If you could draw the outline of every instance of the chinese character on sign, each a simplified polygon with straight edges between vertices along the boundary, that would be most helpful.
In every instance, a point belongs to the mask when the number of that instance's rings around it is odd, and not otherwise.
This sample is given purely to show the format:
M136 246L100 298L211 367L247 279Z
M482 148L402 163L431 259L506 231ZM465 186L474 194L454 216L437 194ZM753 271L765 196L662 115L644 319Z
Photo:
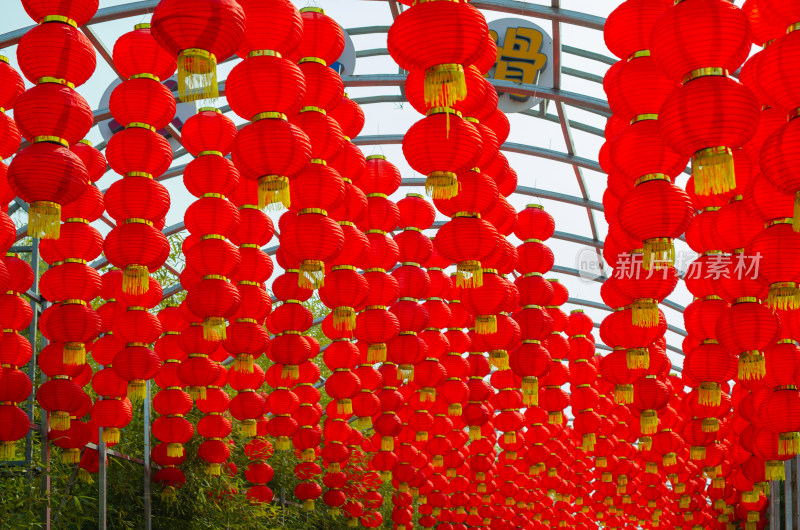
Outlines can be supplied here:
M522 27L509 27L506 31L502 46L498 46L495 79L511 81L528 84L536 84L541 71L547 63L547 56L541 52L543 37L542 33L532 28ZM494 30L490 30L491 37L497 42L499 37Z

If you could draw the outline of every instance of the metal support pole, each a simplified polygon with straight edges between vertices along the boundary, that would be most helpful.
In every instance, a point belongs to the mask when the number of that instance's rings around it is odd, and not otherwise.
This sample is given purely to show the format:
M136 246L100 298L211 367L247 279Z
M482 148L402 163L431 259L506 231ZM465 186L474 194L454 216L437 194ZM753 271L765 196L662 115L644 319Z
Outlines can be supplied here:
M145 530L152 530L151 471L150 448L151 444L150 440L151 428L151 380L146 380L146 394L144 402L144 465L144 526Z
M42 474L40 490L42 495L46 501L45 505L42 510L41 517L43 528L50 530L51 526L51 477L50 450L48 437L49 429L49 415L46 411L42 410L40 428L41 452ZM42 349L48 344L47 340L43 335L41 343ZM41 383L48 381L46 375L42 374ZM42 304L42 309L46 308L47 304L46 302Z
M794 505L793 501L794 485L792 484L793 474L792 470L795 464L795 459L792 459L785 462L785 471L784 494L784 498L785 530L793 530L793 509Z
M770 490L769 519L769 524L770 530L780 530L780 481L769 481Z
M31 265L34 280L31 290L34 294L39 294L38 288L39 280L39 239L35 237L32 241L31 258ZM28 337L33 352L37 352L37 338L39 307L39 303L35 298L31 298L30 304L33 311L33 316L29 328L29 333ZM33 448L32 431L29 430L25 439L25 465L30 465L33 460ZM27 367L27 374L29 379L33 384L36 374L36 359L34 354L29 361ZM26 412L32 424L34 421L34 400L30 399L26 407Z
M103 428L100 426L98 441L99 464L98 475L98 526L99 530L106 530L107 520L107 468L106 461L107 451L106 444L103 440Z

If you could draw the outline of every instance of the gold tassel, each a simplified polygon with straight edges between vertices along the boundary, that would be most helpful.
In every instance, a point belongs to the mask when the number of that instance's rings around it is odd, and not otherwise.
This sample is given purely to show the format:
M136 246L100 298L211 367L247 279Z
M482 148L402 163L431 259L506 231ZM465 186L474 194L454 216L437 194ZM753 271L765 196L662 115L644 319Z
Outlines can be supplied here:
M495 315L478 315L475 319L475 333L484 335L497 333L497 320Z
M103 427L102 440L106 445L111 446L118 444L120 441L120 431L118 428L110 427L109 428Z
M90 484L88 485L94 484L94 480L91 474L86 470L82 468L80 468L78 472L78 479L86 484Z
M145 381L139 380L133 380L128 383L127 389L127 393L128 397L131 401L136 403L143 402L146 396L146 385Z
M304 462L312 462L316 461L316 453L314 449L313 449L307 448L309 449L304 449L301 453L301 461Z
M617 480L617 485L622 487L627 486L628 482L628 477L625 475L620 475Z
M250 438L257 435L257 422L253 419L245 419L239 423L239 432L241 436Z
M180 443L169 442L167 446L167 456L171 458L179 458L184 456L185 452L184 446Z
M721 388L719 384L715 382L701 382L699 388L699 393L698 400L700 405L711 406L719 406L721 402Z
M240 373L254 373L254 360L251 354L240 353L236 355L234 363L234 370Z
M505 455L507 460L511 461L515 461L517 458L517 453L514 451L506 451Z
M758 501L760 496L760 492L754 489L755 490L743 492L741 493L742 501L748 503L754 503Z
M800 454L800 432L786 432L784 433L780 433L779 438L778 451L779 449L779 455L784 456L786 455L793 456Z
M718 418L705 418L702 422L702 431L707 433L710 432L718 432L720 427Z
M687 495L683 495L680 499L679 504L679 508L684 510L688 509L691 503L691 497Z
M383 436L381 439L381 450L384 451L393 451L394 449L394 442L393 437L387 436Z
M745 522L744 530L758 530L758 524L753 522Z
M170 486L165 486L160 493L160 497L164 502L169 504L174 503L177 498L177 488Z
M507 351L503 350L494 350L490 352L489 359L491 364L496 368L501 371L509 369L509 360Z
M646 348L633 348L626 351L627 366L629 370L635 370L639 369L646 370L650 367L649 350Z
M778 480L782 481L785 480L785 467L783 461L769 460L765 464L765 479L768 481L773 481Z
M483 286L483 278L481 265L479 261L472 260L457 263L456 282L456 286L460 288L477 288Z
M724 147L714 147L699 151L692 156L692 173L694 177L695 194L703 196L724 194L736 188L734 160L731 149Z
M706 455L706 447L702 446L691 446L690 453L690 459L696 461L705 459Z
M428 387L420 389L420 402L436 402L436 389L431 387Z
M675 252L672 239L668 238L654 238L643 241L643 269L649 271L654 263L660 265L674 265L675 261Z
M380 474L381 478L384 483L388 483L391 482L392 478L392 472L390 471L382 471Z
M413 365L399 365L398 370L400 377L404 379L408 382L413 382L414 376L414 369Z
M718 499L714 501L713 506L714 510L719 511L723 511L726 505L726 504L724 499Z
M207 391L206 387L189 387L188 392L194 401L203 400L207 399Z
M526 376L522 378L521 390L522 388L523 395L533 395L538 394L538 377Z
M800 290L794 282L780 282L771 284L766 302L767 306L774 309L784 310L795 310L800 308Z
M616 404L625 405L633 403L634 395L634 389L633 385L629 384L617 384L615 386L615 390L614 399Z
M372 427L372 418L367 416L368 417L359 417L357 421L357 426L360 430L364 430L368 429Z
M643 298L645 299L635 299L632 305L632 325L639 327L654 327L658 325L659 321L659 315L658 302L654 299Z
M747 517L747 522L752 523L756 523L760 521L760 513L757 511L749 511Z
M74 448L69 448L62 451L62 462L66 464L76 464L80 462L80 449Z
M199 100L215 99L219 97L216 68L216 59L213 54L205 50L193 48L180 51L178 58L177 72L179 96L182 102L189 102Z
M651 435L657 433L658 423L658 418L656 410L649 409L641 411L640 422L640 426L642 434Z
M639 438L640 446L640 450L644 451L648 451L652 450L652 437L648 436L643 436Z
M470 425L469 428L469 437L471 441L474 441L479 440L483 438L480 426Z
M452 108L454 104L464 100L467 96L467 88L464 67L460 64L450 63L437 65L427 69L424 82L424 96L426 104L429 108L438 107L445 107Z
M281 205L288 209L291 203L290 198L290 187L288 178L283 176L273 175L267 175L259 179L258 198L260 210L266 209L270 211L280 211Z
M306 511L313 511L315 506L315 501L312 499L308 499L303 501L303 510Z
M593 451L596 443L596 433L587 433L582 435L582 439L581 450L586 452Z
M70 416L68 412L57 411L50 414L50 426L53 431L67 431L70 427Z
M427 441L428 439L428 433L425 431L418 431L416 434L416 438L415 438L417 442Z
M448 407L448 416L452 416L453 417L462 415L462 405L459 403L451 403Z
M282 373L282 378L295 380L299 379L299 365L283 365L281 373Z
M61 206L55 202L45 201L35 201L30 203L28 211L28 236L35 237L41 239L60 239Z
M726 481L724 477L717 477L712 479L712 487L716 489L720 489L725 488L726 484Z
M387 347L385 343L372 343L374 344L369 344L367 354L367 362L370 364L384 363L386 360Z
M16 459L16 441L12 440L13 441L3 441L0 445L0 461L11 461Z
M425 186L426 194L433 199L441 199L445 200L455 198L458 194L460 190L460 184L455 173L443 171L436 171L428 175L426 179Z
M677 464L677 455L671 452L664 455L662 460L663 464L665 467L669 466L673 466Z
M349 518L347 522L347 527L350 528L354 528L359 526L359 519L355 518Z
M760 380L764 378L766 374L766 365L765 358L762 352L758 351L748 351L740 354L738 366L738 374L739 380Z
M538 398L538 390L537 393L533 394L527 394L523 393L523 401L524 405L529 406L537 406L539 405Z
M658 472L658 467L656 462L646 462L645 468L645 472L649 474L657 474Z
M328 509L328 514L333 517L337 517L339 516L341 512L339 507L332 507Z
M62 358L64 364L68 366L79 366L86 363L86 352L84 343L80 342L68 342L64 344Z
M504 433L504 441L506 444L511 445L516 444L517 440L516 432L513 431Z
M457 475L457 470L453 468L448 468L446 472L446 477L449 478L455 478Z
M353 307L340 306L333 309L333 325L335 330L345 330L350 331L355 329L356 325L356 313Z
M348 399L337 400L337 413L347 415L351 415L353 411L352 408L352 400Z
M149 290L149 271L147 267L135 264L131 264L126 267L123 273L122 288L124 293L134 295L141 295L146 294Z
M324 286L325 267L323 262L318 260L304 260L300 262L298 278L298 286L305 289L318 289Z
M434 468L438 468L443 467L444 463L443 456L441 455L434 455L432 460L432 464Z
M279 436L276 440L275 447L278 451L287 451L291 449L291 438L283 436Z
M329 464L328 468L329 472L333 473L337 473L341 472L341 464L337 462L336 462Z
M203 334L206 341L218 342L226 339L226 322L224 318L216 316L205 317L203 324Z
M563 416L562 411L552 411L548 413L548 420L549 424L554 425L561 425L563 422Z

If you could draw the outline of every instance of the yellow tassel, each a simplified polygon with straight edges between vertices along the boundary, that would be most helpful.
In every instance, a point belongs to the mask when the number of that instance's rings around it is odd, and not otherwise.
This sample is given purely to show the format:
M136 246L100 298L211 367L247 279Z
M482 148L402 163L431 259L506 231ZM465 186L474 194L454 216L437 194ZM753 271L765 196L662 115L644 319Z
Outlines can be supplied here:
M332 463L328 466L328 468L329 472L333 473L337 473L341 472L341 464L336 462Z
M635 370L639 369L646 370L650 368L649 350L647 348L633 348L626 351L627 368L631 370Z
M176 443L170 442L167 446L167 456L171 458L178 458L184 456L185 452L184 446L180 443Z
M453 403L448 406L448 415L453 417L462 415L462 405L459 403Z
M291 438L283 436L279 436L276 440L275 447L278 451L287 451L291 449Z
M457 470L453 468L448 468L446 472L446 477L449 478L455 478L457 475Z
M645 472L649 474L657 474L658 472L658 467L656 462L646 462L645 468Z
M648 436L643 436L639 438L640 446L640 450L644 451L648 451L652 450L652 437Z
M28 211L28 236L35 237L41 239L60 239L61 205L48 201L35 201L30 203Z
M760 380L764 378L766 374L766 365L765 358L762 352L756 351L748 351L740 354L738 366L738 374L739 380Z
M160 497L164 502L169 504L174 503L177 498L177 489L171 486L165 486L160 493Z
M625 475L620 475L617 480L617 485L623 487L627 485L628 483L628 477Z
M510 432L506 432L504 435L504 442L509 445L516 444L517 439L516 432L512 431Z
M539 405L538 398L538 389L536 394L524 394L523 392L523 401L524 405L529 406L537 406Z
M725 488L726 484L725 478L723 477L717 477L712 479L712 487L718 489L720 489Z
M426 103L429 108L438 107L452 107L456 103L464 100L467 96L467 88L464 67L460 64L449 63L437 65L427 69L424 84L424 97Z
M254 373L254 360L252 355L248 354L241 353L236 355L234 363L234 370L240 373Z
M359 526L359 519L355 518L348 519L347 526L349 528L354 528Z
M283 365L281 373L282 373L282 378L295 380L299 379L299 365Z
M656 410L649 409L641 411L640 422L640 426L642 434L651 435L657 433L658 423L658 418Z
M731 149L724 147L714 147L699 151L692 156L692 171L694 178L695 194L703 196L724 194L736 188L734 160Z
M208 475L213 476L219 476L221 473L221 464L219 463L207 463L206 466L206 471Z
M541 474L545 469L544 464L540 463L536 464L529 467L529 475L532 476L537 476Z
M306 511L313 511L315 507L315 501L312 499L308 499L303 501L303 510Z
M615 403L625 405L633 403L634 393L634 389L633 385L629 384L619 384L615 386L615 393L614 395Z
M623 494L622 499L623 504L630 504L632 503L632 499L631 495L624 495Z
M336 507L332 507L328 509L328 514L333 517L337 517L341 514L340 508Z
M475 333L480 334L493 334L497 333L497 320L495 315L480 315L475 318Z
M684 495L680 498L679 505L680 509L684 509L684 510L688 509L691 503L691 497L686 495Z
M752 523L756 523L760 521L760 513L757 511L749 511L747 517L747 522Z
M425 431L418 431L416 434L416 441L418 442L427 441L428 439L428 433Z
M434 455L432 460L432 464L434 468L438 468L443 467L444 463L442 455Z
M128 398L133 402L143 402L146 395L146 385L145 381L141 380L133 380L128 383L127 392Z
M80 468L78 472L78 479L84 483L89 485L94 484L94 480L91 474L86 470L82 468Z
M381 478L384 483L388 483L391 482L392 478L392 472L390 471L382 471L380 475L381 475Z
M778 480L782 481L785 480L785 467L783 461L769 460L765 464L765 479L768 481L773 481Z
M312 462L316 461L316 453L314 449L304 449L301 454L301 461L304 462Z
M102 441L109 446L117 445L120 441L120 429L112 427L106 428L104 426L102 436Z
M755 489L751 491L742 492L741 496L743 502L750 503L754 503L758 501L760 496L760 492Z
M480 426L476 426L472 425L470 426L469 427L469 437L471 441L474 441L479 440L483 438Z
M350 331L355 329L356 325L356 311L351 307L340 306L333 309L333 325L335 330L345 330Z
M368 429L372 427L372 418L370 417L359 417L357 421L357 426L360 430L364 430Z
M63 363L68 366L78 366L86 363L86 356L85 345L80 342L68 342L64 344L62 355Z
M744 528L746 530L758 530L758 524L754 522L746 522Z
M719 511L723 511L726 505L724 499L718 499L714 501L713 506L714 510Z
M595 462L595 467L601 469L603 469L607 467L607 458L605 457L596 457Z
M671 452L664 455L662 460L663 464L665 467L669 466L673 466L677 464L677 455Z
M607 483L611 483L613 479L613 475L609 472L603 472L601 475L601 482Z
M659 315L658 302L654 299L648 299L635 299L632 305L632 325L639 327L654 327L658 325L659 321Z
M587 433L582 435L582 440L581 449L584 451L593 451L596 443L596 437L595 433Z
M705 459L706 455L706 447L702 446L691 446L690 453L690 459L696 461Z
M189 387L188 392L194 401L203 400L207 399L207 391L206 387Z
M146 294L149 290L149 271L147 267L135 264L131 264L126 267L123 273L122 288L124 293L134 295L141 295Z
M187 49L180 52L178 56L178 89L181 102L215 99L219 97L216 68L216 59L214 55L205 50L197 49Z
M257 422L253 419L245 419L239 423L239 432L241 436L246 437L252 437L256 436L257 432Z
M260 210L266 209L270 211L279 211L283 205L287 210L291 205L290 197L290 187L288 178L283 176L273 175L267 175L259 179L258 198Z
M226 322L224 318L216 316L212 316L204 318L203 327L203 334L206 341L218 342L226 339Z
M456 282L456 286L460 288L477 288L483 286L483 278L481 265L479 261L465 261L457 263Z
M529 376L527 376L522 378L522 382L521 387L523 395L531 395L538 394L538 378Z
M649 271L654 264L661 265L674 265L675 261L675 252L672 239L668 238L654 238L643 241L643 269Z
M16 459L16 441L3 441L0 445L0 461L11 461Z
M347 415L352 415L352 401L349 399L337 400L337 413Z
M800 454L800 432L786 432L779 435L779 443L778 445L779 455L783 456L785 455L794 456Z
M561 425L563 422L563 416L562 411L552 411L548 413L548 418L549 424L554 425Z
M505 456L506 454L506 459L510 461L513 461L517 459L517 453L514 451L506 451Z
M780 282L771 284L766 302L767 306L774 309L784 310L795 310L800 308L800 290L794 282Z
M393 451L394 449L394 442L393 437L387 436L383 436L381 439L381 450L384 451Z
M76 464L80 462L80 449L74 448L69 448L62 451L62 462L66 464Z
M719 384L715 382L701 382L699 388L699 394L698 399L700 405L711 406L719 406L721 402L721 388Z
M485 472L477 472L475 476L475 477L478 482L482 482L486 480L486 477Z
M70 416L68 412L57 411L50 414L50 426L53 431L67 431L70 427Z
M426 194L433 199L451 199L457 196L460 190L460 184L455 173L443 171L436 171L428 175L426 179L425 186Z
M323 262L318 260L303 260L300 264L298 278L298 286L305 289L318 289L324 286L324 274L325 268Z
M702 424L702 432L718 432L720 427L718 418L704 418Z
M507 351L503 350L494 350L490 352L489 359L491 364L496 368L501 371L509 369L509 360Z
M370 364L384 363L386 360L387 347L385 343L372 343L374 344L369 344L367 354L367 362Z
M420 402L435 402L436 398L436 392L435 388L426 387L419 390L420 398Z
M414 376L414 369L413 365L399 365L398 370L399 376L404 379L408 382L413 382Z

